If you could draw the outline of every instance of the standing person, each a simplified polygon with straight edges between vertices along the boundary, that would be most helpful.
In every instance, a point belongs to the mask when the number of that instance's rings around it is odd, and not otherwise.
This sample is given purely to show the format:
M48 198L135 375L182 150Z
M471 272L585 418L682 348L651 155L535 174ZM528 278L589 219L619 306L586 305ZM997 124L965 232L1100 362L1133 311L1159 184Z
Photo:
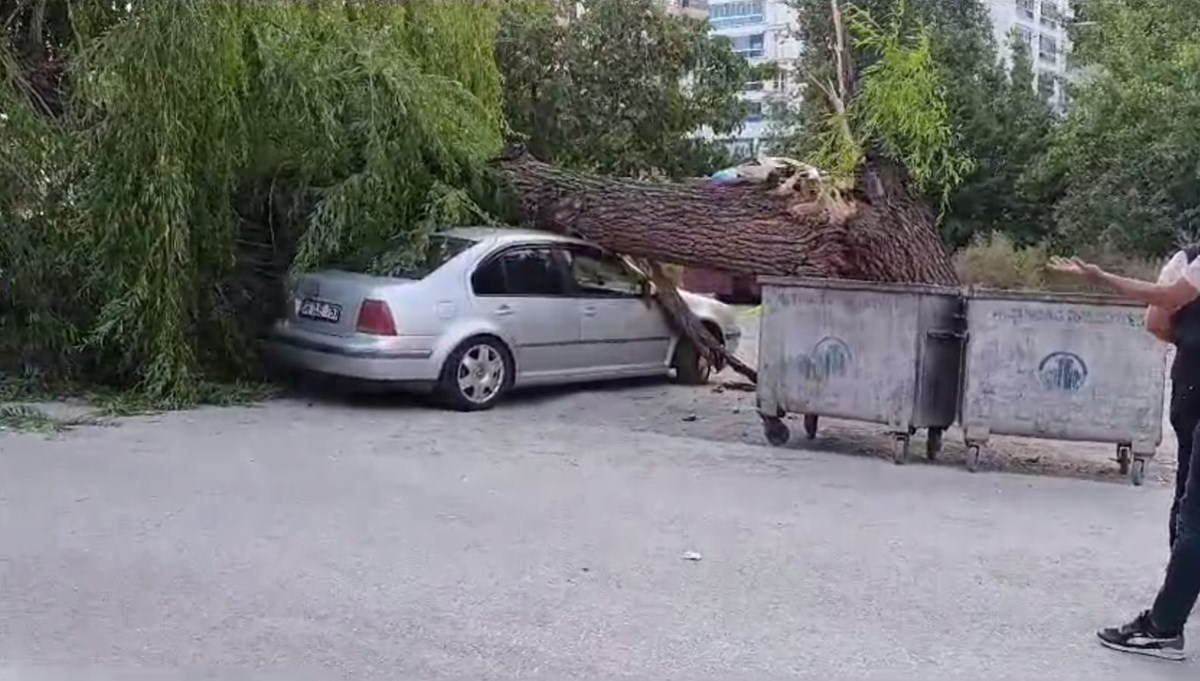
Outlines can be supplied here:
M1157 282L1153 283L1118 276L1077 258L1052 260L1051 268L1077 277L1148 305L1146 317L1147 329L1157 337L1176 346L1176 356L1171 372L1172 385L1170 420L1178 440L1178 463L1174 498L1170 514L1169 540L1171 552L1165 578L1152 607L1123 626L1104 629L1098 632L1101 644L1112 649L1174 660L1184 660L1184 628L1200 593L1200 420L1200 258L1200 243L1176 253L1163 269Z

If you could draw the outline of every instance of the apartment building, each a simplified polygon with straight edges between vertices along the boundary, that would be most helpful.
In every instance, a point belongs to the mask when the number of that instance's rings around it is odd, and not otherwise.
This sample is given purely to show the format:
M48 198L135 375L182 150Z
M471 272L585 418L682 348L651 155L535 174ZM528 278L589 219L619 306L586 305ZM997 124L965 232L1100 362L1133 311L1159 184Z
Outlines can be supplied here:
M708 15L708 8L709 0L663 0L664 6L669 13L680 14L697 18L706 18Z
M1072 21L1071 12L1068 0L989 0L994 33L1001 57L1009 64L1012 54L1010 38L1014 33L1029 46L1035 71L1038 90L1060 112L1069 104L1066 86L1068 79L1072 77L1067 58L1070 49L1068 29Z
M703 4L709 20L712 34L727 37L732 41L736 52L746 58L751 65L770 63L779 66L779 75L768 79L748 82L740 95L748 103L748 114L741 128L728 142L737 156L749 157L765 152L770 145L772 134L772 121L788 103L793 104L800 95L800 83L796 77L794 67L800 53L800 46L794 35L795 11L783 0L704 0ZM700 3L695 0L677 0L696 8Z

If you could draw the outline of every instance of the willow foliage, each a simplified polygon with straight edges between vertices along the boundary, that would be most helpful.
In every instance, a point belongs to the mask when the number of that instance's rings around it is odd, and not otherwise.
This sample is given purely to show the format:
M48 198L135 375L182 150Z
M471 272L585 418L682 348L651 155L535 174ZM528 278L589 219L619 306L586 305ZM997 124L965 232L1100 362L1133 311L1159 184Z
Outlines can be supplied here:
M71 290L78 277L79 238L68 222L64 221L64 194L70 138L62 126L41 116L31 103L31 85L22 75L10 45L0 37L0 81L10 87L0 87L0 360L21 373L60 369L65 356L79 341L78 328L68 306L55 305L58 293Z
M832 16L828 0L790 0L801 17L800 37L807 44L799 67L813 85L803 120L791 132L800 134L791 144L816 165L830 172L837 186L853 185L864 164L871 158L885 158L905 169L916 191L939 197L944 208L951 192L975 166L964 150L948 87L955 75L939 58L934 26L905 0L860 0L842 3L850 40L856 87L839 111L832 103L836 78ZM951 43L961 38L969 45L973 38L967 31L961 36L942 36L941 59L953 56L959 46ZM973 0L968 3L949 2L965 14L981 10Z
M474 3L406 2L401 4L247 3L189 0L145 0L132 4L124 19L88 34L75 48L66 118L58 123L70 152L44 162L53 171L35 187L37 209L13 210L14 199L2 197L5 217L28 226L42 224L35 216L54 212L53 231L70 236L71 248L31 245L36 254L0 252L0 279L17 283L59 261L72 275L67 281L45 279L59 288L28 314L67 318L62 344L72 370L171 405L199 400L207 382L244 376L255 364L254 342L275 309L279 280L290 270L332 264L379 271L403 263L418 251L434 225L479 219L470 191L478 185L477 169L501 147L500 77L491 54L497 21L492 9ZM41 137L34 120L23 126L25 136Z
M951 191L973 167L971 159L962 154L945 91L945 75L933 55L933 36L929 26L922 26L912 34L904 33L903 18L907 3L902 2L887 26L878 25L863 11L851 12L850 26L857 48L875 54L878 58L863 69L861 75L862 85L855 102L861 117L860 121L863 138L876 142L887 156L905 167L916 189L923 193L931 191L939 193L944 206Z

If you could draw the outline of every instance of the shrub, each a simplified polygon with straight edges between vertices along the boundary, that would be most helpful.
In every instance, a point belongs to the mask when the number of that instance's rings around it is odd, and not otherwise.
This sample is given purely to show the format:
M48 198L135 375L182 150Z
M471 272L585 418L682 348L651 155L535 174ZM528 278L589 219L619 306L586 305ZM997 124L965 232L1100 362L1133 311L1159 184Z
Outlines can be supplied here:
M1075 278L1057 274L1048 269L1050 253L1044 246L1017 247L1009 237L1002 233L995 233L979 239L955 255L955 266L960 280L965 284L990 288L1065 291L1097 291L1082 284ZM1096 263L1113 273L1144 280L1155 280L1162 264L1148 259L1123 255L1109 246L1087 246L1079 249L1075 254L1084 259Z
M977 239L974 243L958 252L954 257L956 270L961 281L965 284L1004 289L1041 289L1046 288L1048 255L1043 247L1017 248L1009 237L1001 233L994 233L986 237Z

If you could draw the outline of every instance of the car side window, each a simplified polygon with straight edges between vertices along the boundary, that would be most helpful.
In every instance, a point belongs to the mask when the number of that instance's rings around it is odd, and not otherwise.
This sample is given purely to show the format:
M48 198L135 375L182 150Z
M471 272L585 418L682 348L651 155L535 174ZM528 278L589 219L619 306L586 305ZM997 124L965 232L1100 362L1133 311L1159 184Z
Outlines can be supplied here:
M509 251L487 261L472 276L472 287L477 296L560 296L565 294L565 284L559 262L551 250L542 248L523 248Z
M618 297L638 297L642 291L642 281L619 259L591 249L579 249L571 251L569 255L570 273L575 285L582 295L589 296Z
M490 296L505 295L506 287L503 258L492 258L477 269L472 277L472 287L475 294L481 296Z

